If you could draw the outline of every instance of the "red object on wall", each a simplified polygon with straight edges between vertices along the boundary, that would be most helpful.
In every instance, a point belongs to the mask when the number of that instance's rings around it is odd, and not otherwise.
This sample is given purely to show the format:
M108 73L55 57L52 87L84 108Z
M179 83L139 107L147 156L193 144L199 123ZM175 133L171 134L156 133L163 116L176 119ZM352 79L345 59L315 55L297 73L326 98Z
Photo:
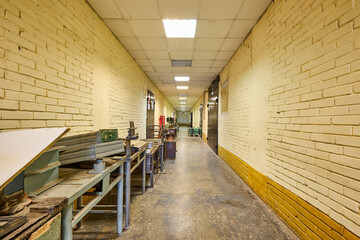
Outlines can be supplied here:
M159 121L159 126L161 127L165 127L165 116L160 116Z

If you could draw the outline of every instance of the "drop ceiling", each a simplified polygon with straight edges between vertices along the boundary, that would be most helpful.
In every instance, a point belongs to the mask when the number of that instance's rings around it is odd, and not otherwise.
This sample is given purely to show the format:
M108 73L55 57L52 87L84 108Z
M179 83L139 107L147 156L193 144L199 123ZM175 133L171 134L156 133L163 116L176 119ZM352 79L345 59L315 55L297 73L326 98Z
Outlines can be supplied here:
M87 0L87 1L155 84L177 110L181 109L180 105L179 94L186 95L186 110L190 109L219 73L230 59L251 29L270 4L271 0ZM196 33L195 38L166 38L162 19L197 19ZM192 60L192 67L172 67L171 60ZM190 76L190 82L174 82L174 76ZM189 85L189 90L177 90L178 85Z

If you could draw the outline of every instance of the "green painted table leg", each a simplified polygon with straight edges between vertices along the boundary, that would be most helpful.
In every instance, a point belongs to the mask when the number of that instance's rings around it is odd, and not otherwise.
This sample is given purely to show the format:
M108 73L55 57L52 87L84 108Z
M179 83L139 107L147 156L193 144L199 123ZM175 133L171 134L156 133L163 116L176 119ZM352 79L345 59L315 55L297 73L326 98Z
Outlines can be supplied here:
M61 239L64 240L72 240L72 217L73 203L72 203L68 205L62 210L61 225L61 231L62 231L61 235L62 235Z

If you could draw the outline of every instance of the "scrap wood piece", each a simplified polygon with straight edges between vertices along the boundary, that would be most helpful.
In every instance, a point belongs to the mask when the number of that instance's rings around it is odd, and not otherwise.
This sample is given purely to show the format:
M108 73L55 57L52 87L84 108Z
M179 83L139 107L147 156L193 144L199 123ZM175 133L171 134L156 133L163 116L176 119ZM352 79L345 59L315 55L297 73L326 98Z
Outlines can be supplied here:
M65 206L67 204L68 200L67 198L63 197L53 197L55 198L37 199L33 200L33 204L32 204L29 206L30 210L30 212L45 213L49 213L53 215L60 212Z
M18 213L13 216L25 216L29 220L25 224L15 230L4 237L4 240L17 239L28 239L33 232L37 229L45 224L50 219L55 215L61 212L63 208L67 203L67 198L48 198L44 199L39 199L33 200L33 204L28 208Z
M4 236L5 235L13 230L26 223L27 219L26 216L20 216L16 217L12 216L1 216L0 219L0 237Z
M63 128L47 128L23 130L0 133L0 191L37 158L43 153L62 136L70 129L65 127Z
M20 216L26 216L27 220L28 220L26 223L4 236L3 240L16 239L27 239L27 236L29 236L33 230L31 231L29 231L30 228L35 225L38 227L39 223L46 221L46 216L50 215L49 214L43 213L30 213L28 210L26 214L25 214L21 212Z
M29 238L29 240L39 240L56 239L60 239L61 235L61 212L54 217L48 221L42 226L37 229L37 230L33 232Z
M22 191L18 191L8 196L4 196L0 194L0 200L2 203L0 209L0 216L4 216L16 214L16 213L21 211L22 210L31 203L31 199L24 193Z

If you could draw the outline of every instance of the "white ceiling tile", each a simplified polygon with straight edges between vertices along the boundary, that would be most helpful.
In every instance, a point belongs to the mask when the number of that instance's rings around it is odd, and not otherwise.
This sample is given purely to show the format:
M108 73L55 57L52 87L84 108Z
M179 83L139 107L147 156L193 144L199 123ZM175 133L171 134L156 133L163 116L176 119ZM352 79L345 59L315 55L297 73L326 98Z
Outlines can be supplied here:
M252 28L256 22L256 20L236 20L231 28L231 29L228 37L233 38L245 38Z
M165 84L174 84L174 80L170 78L165 78L167 79L160 80Z
M158 9L156 0L115 0L123 14L126 19L160 19L160 15ZM101 2L103 1L98 1Z
M169 60L159 60L151 59L150 61L152 65L152 66L157 67L171 67L172 65L171 66L171 61Z
M100 1L96 0L87 0L87 1L89 4L101 18L117 18L121 19L124 18L124 17L118 7L113 0L104 0Z
M195 39L176 38L175 38L168 38L167 40L169 49L172 51L177 50L183 50L190 51L194 50L194 47Z
M218 51L195 51L194 54L193 59L196 60L211 60L216 58L217 52Z
M161 82L158 76L150 76L152 77L149 76L150 79L155 83L161 83Z
M200 5L200 0L159 0L159 6L161 14L163 19L197 19L198 17L198 13Z
M148 75L150 78L155 77L159 77L159 74L157 73L149 73Z
M127 50L140 50L142 49L138 42L136 38L120 38L120 41Z
M143 60L147 59L147 57L144 52L143 50L128 50L132 57L137 60Z
M240 8L242 3L242 0L224 0L218 1L220 0L202 0L199 19L234 19L239 11Z
M142 69L146 72L154 72L154 71L153 67L149 66L147 67L142 67Z
M134 35L130 26L127 20L113 19L104 19L104 22L114 34L116 36L119 38L126 37L133 37Z
M221 47L224 41L224 39L196 39L195 46L195 50L203 50L216 51L220 50Z
M149 59L169 59L169 55L166 51L158 50L145 50L145 52Z
M195 67L211 67L213 63L213 61L205 60L193 60L192 62L192 66Z
M159 77L161 81L170 81L170 80L174 82L174 76L172 75L168 75L166 76L161 76Z
M214 80L214 79L216 76L216 74L210 73L192 73L191 75L195 77L201 77L208 78L212 80Z
M181 73L181 75L186 75L184 74L185 72L187 76L190 71L191 73L191 67L175 67L173 69L175 74L176 73Z
M177 90L177 94L187 94L188 90Z
M220 51L216 57L216 60L229 60L232 56L235 53L232 51Z
M217 67L222 68L229 62L227 61L217 61L219 60L215 61L214 62L212 66L213 67Z
M136 60L139 65L142 66L151 66L151 64L149 60Z
M166 50L167 48L167 43L166 38L138 38L138 41L144 50Z
M214 67L212 68L211 68L209 72L219 74L222 70L224 68L218 68Z
M208 67L209 68L199 67L193 67L189 70L191 70L191 72L204 73L210 72L209 71L210 68Z
M266 10L272 1L270 0L244 0L244 2L237 16L237 19L254 19L256 20L260 18L261 16Z
M225 38L227 35L232 24L233 20L199 20L197 25L196 38Z
M165 33L162 21L160 20L128 20L128 22L134 34L134 36L139 37L149 37L160 38L165 37Z
M158 73L172 73L173 71L172 67L154 67L155 71Z
M193 57L193 51L171 51L170 53L172 61L173 60L191 60Z
M225 40L221 48L222 51L226 51L230 50L231 51L235 51L237 50L244 39L231 39L229 38Z

